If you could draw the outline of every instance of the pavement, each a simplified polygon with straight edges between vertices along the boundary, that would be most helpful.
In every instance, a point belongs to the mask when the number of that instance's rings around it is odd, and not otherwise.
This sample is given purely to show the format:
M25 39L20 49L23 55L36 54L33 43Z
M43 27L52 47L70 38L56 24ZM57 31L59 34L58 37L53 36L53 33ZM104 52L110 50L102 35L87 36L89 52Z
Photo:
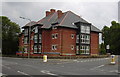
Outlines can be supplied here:
M110 57L106 58L94 58L72 59L49 59L47 60L49 61L45 62L44 63L42 59L37 59L19 58L3 57L1 59L0 57L1 63L0 68L2 68L2 72L0 71L1 72L0 75L4 75L4 77L6 77L10 75L17 75L17 76L21 75L22 77L25 76L29 77L33 77L38 75L39 76L43 76L47 75L51 76L64 77L64 75L68 76L73 75L74 77L74 75L78 76L87 75L87 76L91 75L93 77L95 75L99 75L112 76L114 77L118 75L119 74L118 70L118 66L119 62L118 61L118 56L116 59L116 63L115 65L111 65L110 62Z

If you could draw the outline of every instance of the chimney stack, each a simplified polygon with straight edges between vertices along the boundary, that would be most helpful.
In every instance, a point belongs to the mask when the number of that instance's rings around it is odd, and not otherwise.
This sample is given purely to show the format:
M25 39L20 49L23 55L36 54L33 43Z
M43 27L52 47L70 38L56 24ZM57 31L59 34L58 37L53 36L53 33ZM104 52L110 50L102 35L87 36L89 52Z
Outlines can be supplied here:
M46 16L50 15L50 12L48 11L46 11Z
M58 18L60 18L63 14L61 10L57 10Z
M55 9L50 9L51 14L55 13Z

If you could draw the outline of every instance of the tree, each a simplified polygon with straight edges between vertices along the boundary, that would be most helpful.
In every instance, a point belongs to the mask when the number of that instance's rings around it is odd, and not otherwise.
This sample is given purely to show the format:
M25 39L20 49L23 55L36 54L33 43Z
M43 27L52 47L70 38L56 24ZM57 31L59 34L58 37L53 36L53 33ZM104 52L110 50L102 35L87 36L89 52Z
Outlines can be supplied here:
M118 54L116 55L120 54L120 47L119 49L120 45L120 23L115 22L117 21L112 21L111 24L110 28L106 26L103 27L102 32L103 33L102 36L104 43L105 47L106 45L110 45L110 51L114 53L112 54Z
M0 16L0 20L1 18L0 22L2 22L2 54L9 55L13 55L17 52L15 51L18 51L18 33L20 32L20 28L19 25L11 21L8 17L4 16Z

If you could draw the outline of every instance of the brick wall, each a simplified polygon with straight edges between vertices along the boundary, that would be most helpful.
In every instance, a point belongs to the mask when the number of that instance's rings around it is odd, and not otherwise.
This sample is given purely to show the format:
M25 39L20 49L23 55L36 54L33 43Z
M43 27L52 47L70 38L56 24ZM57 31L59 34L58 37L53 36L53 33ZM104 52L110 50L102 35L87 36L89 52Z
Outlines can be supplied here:
M95 55L99 54L99 33L93 32L91 32L91 55Z

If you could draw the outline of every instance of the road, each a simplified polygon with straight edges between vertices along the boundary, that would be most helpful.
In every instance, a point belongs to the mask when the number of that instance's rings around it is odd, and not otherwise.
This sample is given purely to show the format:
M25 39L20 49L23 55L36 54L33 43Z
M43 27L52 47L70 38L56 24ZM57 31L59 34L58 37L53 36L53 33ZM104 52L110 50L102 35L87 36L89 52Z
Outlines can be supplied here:
M0 66L2 66L2 74L6 76L11 75L20 75L24 76L22 75L29 77L34 77L34 75L42 75L57 76L59 77L63 75L118 75L118 62L116 59L116 64L114 65L110 65L110 58L93 58L77 59L48 59L48 62L44 63L42 59L36 59L20 58L14 58L8 57L4 57L2 58L0 58L1 59L2 59L2 64Z

